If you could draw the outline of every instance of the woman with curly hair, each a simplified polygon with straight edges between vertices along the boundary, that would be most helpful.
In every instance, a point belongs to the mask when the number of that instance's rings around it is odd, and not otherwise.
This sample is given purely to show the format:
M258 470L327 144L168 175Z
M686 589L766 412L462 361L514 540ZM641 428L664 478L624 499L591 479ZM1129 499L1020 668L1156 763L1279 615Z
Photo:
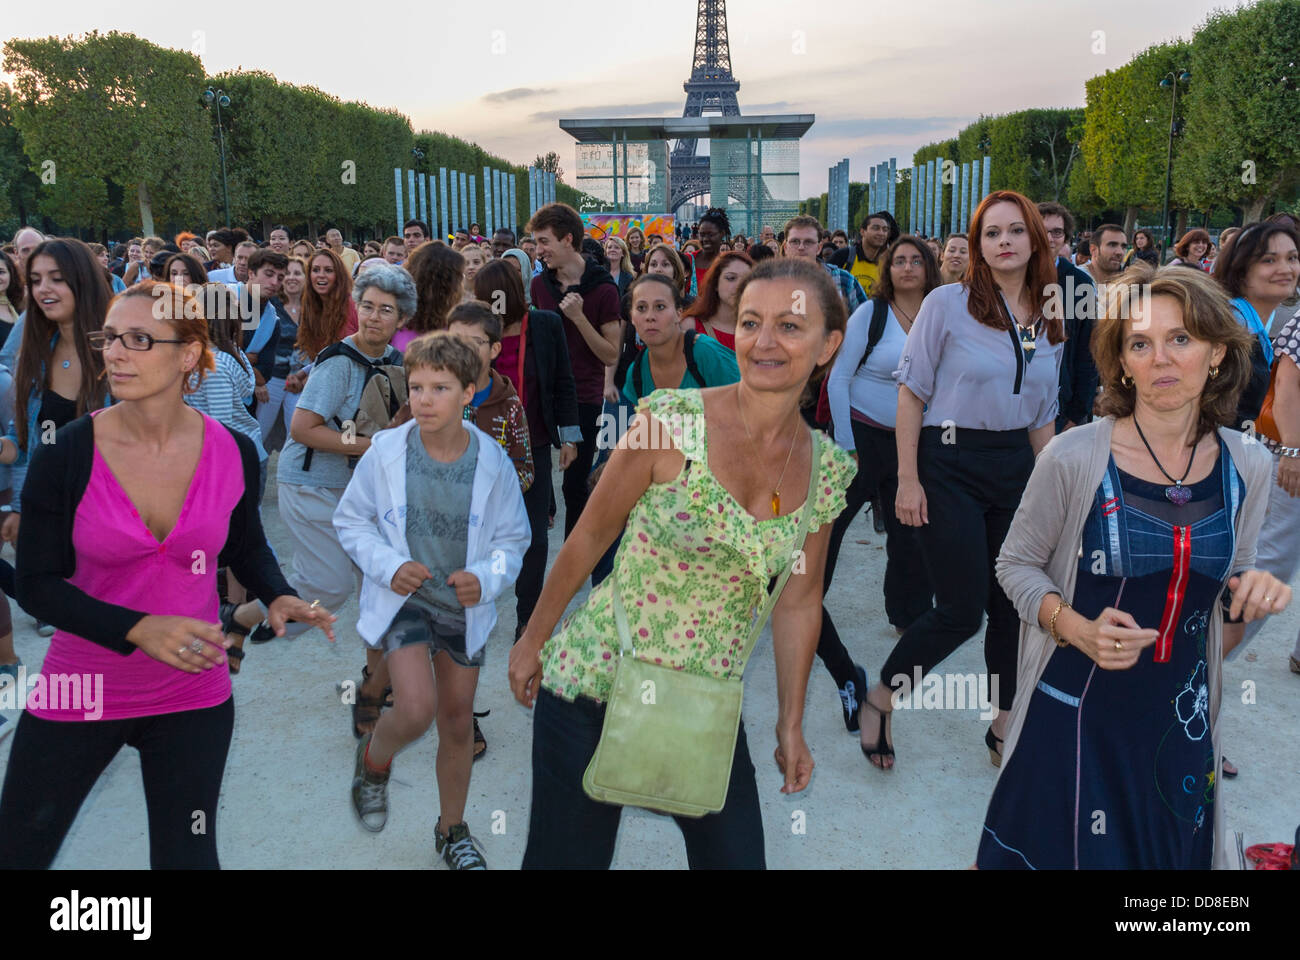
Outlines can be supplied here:
M416 249L404 265L414 281L419 302L414 313L394 335L392 345L401 352L414 339L426 333L446 328L449 312L464 299L465 287L466 259L461 253L440 242L427 242Z

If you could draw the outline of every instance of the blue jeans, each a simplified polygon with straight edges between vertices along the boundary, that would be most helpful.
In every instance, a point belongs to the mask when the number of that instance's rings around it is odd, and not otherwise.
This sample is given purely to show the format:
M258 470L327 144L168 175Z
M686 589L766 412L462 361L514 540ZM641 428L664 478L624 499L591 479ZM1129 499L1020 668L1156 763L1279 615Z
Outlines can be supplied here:
M532 756L532 796L528 839L522 869L608 869L612 860L623 807L594 801L583 791L582 778L600 740L605 706L581 697L571 703L542 688L534 709ZM749 756L743 720L739 729L726 803L720 812L699 818L673 817L683 834L690 869L765 869L764 839L754 768Z

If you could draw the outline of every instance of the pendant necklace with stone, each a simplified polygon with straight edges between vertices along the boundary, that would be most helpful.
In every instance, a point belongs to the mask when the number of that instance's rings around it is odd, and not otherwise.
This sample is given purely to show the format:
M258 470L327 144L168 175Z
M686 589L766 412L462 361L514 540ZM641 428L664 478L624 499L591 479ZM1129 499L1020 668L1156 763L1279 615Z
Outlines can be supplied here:
M1191 495L1190 489L1182 485L1191 471L1197 446L1193 444L1187 467L1181 479L1176 480L1164 469L1147 440L1134 415L1133 422L1138 434L1159 470L1173 485L1165 487L1165 495L1168 500L1178 506L1182 506L1189 502Z
M773 490L771 497L771 506L773 518L778 516L780 511L780 495L781 485L792 456L793 448L799 433L796 424L785 464ZM737 405L751 448L754 452L757 460L762 459L758 456L758 452L747 424L742 407L739 400L739 392L737 392Z

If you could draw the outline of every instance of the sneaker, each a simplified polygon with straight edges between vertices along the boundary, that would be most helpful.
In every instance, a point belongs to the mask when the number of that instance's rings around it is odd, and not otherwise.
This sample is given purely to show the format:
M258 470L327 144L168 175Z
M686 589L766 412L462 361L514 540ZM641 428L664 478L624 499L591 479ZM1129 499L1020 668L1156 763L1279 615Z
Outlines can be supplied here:
M436 844L436 853L440 854L451 870L487 870L487 865L484 855L475 838L470 834L467 824L463 822L449 828L448 836L444 837L440 831L441 819L440 817L435 828Z
M390 772L376 773L367 768L365 762L366 751L373 735L368 733L358 742L351 794L353 807L363 826L371 832L379 832L385 827L387 815L387 789Z
M37 620L36 625L38 634L42 637L51 637L54 633L56 629L53 625Z
M842 704L845 725L849 732L855 732L859 730L859 714L861 698L865 696L867 689L867 680L864 668L855 664L856 680L847 682L845 686L838 691Z
M268 621L263 621L256 626L249 634L249 641L253 643L265 643L275 638L274 630L270 627Z

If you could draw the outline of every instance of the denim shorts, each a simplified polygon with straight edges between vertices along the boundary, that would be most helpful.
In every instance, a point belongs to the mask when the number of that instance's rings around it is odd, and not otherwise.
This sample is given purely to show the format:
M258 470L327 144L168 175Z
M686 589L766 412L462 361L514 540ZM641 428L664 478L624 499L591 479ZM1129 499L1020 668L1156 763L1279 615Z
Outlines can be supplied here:
M429 608L409 601L402 606L394 617L382 642L382 647L386 655L398 649L415 644L426 644L430 646L430 656L445 650L454 662L463 667L481 667L484 662L485 646L473 657L467 656L465 630L463 621L457 624L441 619Z

